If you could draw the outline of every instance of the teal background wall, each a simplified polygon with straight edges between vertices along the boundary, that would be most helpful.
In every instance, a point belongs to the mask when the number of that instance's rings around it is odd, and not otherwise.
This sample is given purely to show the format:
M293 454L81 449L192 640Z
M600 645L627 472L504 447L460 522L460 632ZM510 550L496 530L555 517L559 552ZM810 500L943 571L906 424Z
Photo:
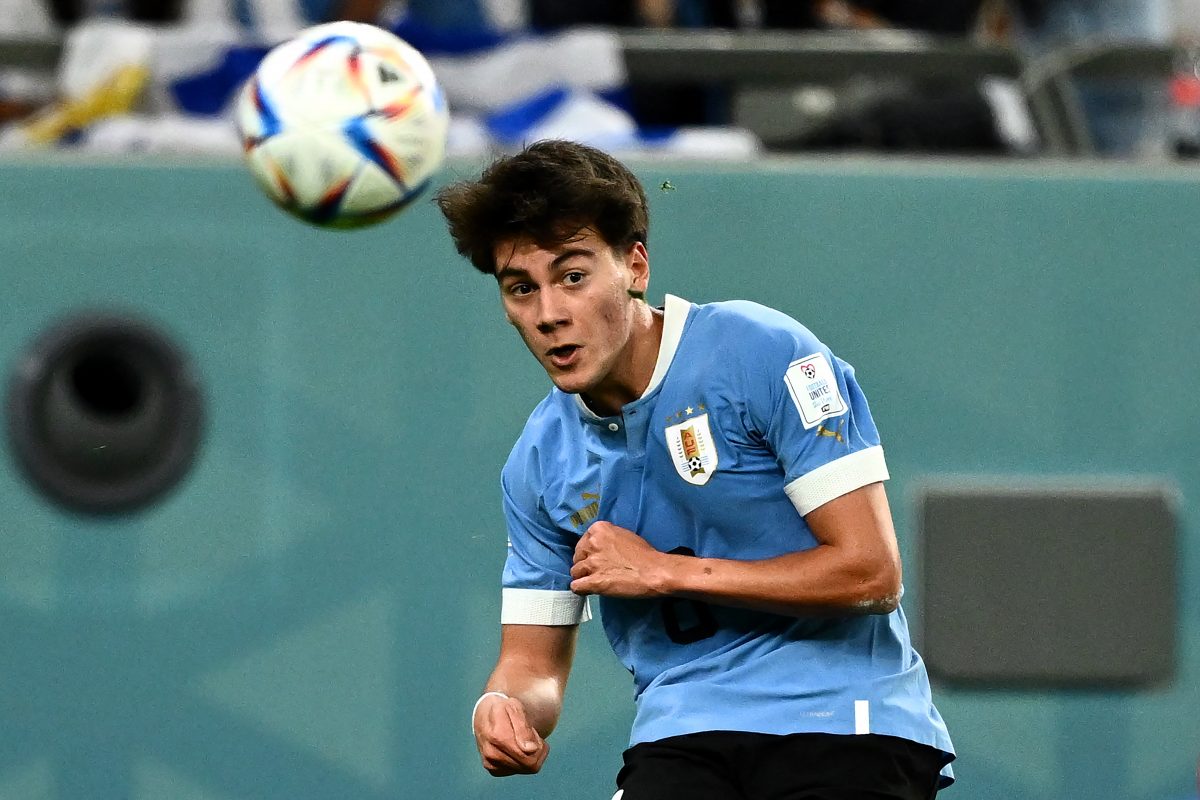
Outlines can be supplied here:
M498 575L506 549L497 493L498 468L547 380L502 320L493 286L457 258L429 202L376 229L341 234L306 228L267 204L238 165L44 161L0 163L0 371L7 376L24 346L61 315L89 307L126 309L159 322L194 357L207 394L208 430L195 471L166 501L136 516L100 522L52 508L24 484L6 457L0 467L0 798L19 800L425 799L609 799L632 712L632 688L595 622L586 626L562 721L542 776L493 780L479 768L467 720L498 645ZM1179 667L1172 684L1148 691L981 691L935 685L935 696L961 752L952 797L991 800L1067 798L1173 800L1193 795L1200 740L1200 520L1193 500L1200 489L1199 173L801 160L746 168L641 163L653 206L651 300L670 292L698 301L740 297L775 305L802 320L857 368L886 442L893 479L889 487L909 578L905 605L920 641L912 492L943 475L1167 479L1181 490ZM463 163L442 176L471 173Z

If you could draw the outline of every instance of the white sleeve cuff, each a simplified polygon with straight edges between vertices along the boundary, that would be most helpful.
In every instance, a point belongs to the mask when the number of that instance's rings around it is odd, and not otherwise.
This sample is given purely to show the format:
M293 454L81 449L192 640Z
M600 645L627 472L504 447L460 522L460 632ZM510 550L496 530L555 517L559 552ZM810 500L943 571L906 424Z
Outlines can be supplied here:
M575 625L592 619L588 598L580 596L569 590L549 590L510 588L502 588L501 624L560 625Z
M794 480L785 487L785 492L799 513L804 516L829 501L869 484L887 480L889 476L881 446L874 446L845 456L825 464Z

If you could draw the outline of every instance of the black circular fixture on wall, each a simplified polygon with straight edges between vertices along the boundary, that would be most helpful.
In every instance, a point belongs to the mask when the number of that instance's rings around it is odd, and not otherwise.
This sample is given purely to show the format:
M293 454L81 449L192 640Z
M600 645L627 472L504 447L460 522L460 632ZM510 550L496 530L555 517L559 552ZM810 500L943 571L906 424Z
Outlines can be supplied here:
M54 502L81 513L114 514L139 510L160 498L183 478L193 463L200 441L203 413L199 382L187 357L162 330L143 320L123 314L84 312L51 326L19 355L9 383L7 403L9 440L15 459L30 482Z

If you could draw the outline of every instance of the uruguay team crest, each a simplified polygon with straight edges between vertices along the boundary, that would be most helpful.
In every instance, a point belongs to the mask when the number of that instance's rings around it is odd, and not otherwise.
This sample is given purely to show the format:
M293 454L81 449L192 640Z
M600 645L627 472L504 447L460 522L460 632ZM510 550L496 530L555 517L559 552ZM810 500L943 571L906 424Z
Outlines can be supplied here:
M667 445L678 473L686 481L695 485L704 485L716 470L718 465L718 454L710 431L707 413L665 428Z

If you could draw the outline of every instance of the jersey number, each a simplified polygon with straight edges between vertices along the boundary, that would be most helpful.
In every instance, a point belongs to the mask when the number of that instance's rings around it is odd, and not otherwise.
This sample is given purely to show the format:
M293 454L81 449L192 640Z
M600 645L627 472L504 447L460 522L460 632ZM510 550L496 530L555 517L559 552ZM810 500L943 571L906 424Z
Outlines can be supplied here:
M717 624L714 616L708 605L691 599L675 598L666 598L661 605L661 611L666 632L671 641L680 644L690 644L713 636L717 631ZM696 556L693 549L683 546L668 551L672 554Z

